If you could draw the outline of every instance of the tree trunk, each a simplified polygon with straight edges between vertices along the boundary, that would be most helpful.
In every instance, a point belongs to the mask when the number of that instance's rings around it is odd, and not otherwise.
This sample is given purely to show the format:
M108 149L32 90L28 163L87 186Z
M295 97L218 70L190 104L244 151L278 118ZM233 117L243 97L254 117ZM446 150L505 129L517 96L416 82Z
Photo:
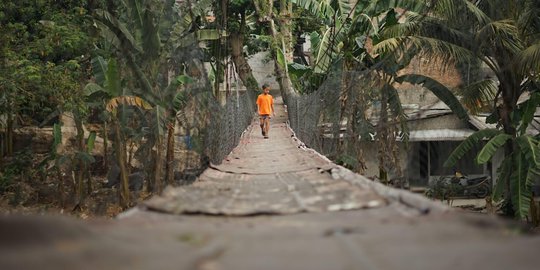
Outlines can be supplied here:
M216 67L215 72L214 91L214 96L215 96L217 100L221 102L220 85L221 79L223 72L222 73L223 67L221 66L223 66L220 59L217 59L215 63Z
M260 88L257 81L253 75L252 70L248 62L245 58L243 54L244 38L242 33L232 32L229 37L229 43L231 47L231 55L233 63L235 64L236 70L245 87L249 90L255 91Z
M84 188L83 183L84 175L86 167L86 162L79 156L76 163L77 167L71 169L76 170L75 175L77 204L81 204L84 199ZM73 114L77 134L76 135L76 144L77 150L81 153L86 152L84 138L84 132L82 120L79 113L76 110Z
M285 0L280 0L280 9L278 22L280 31L283 37L282 41L282 45L286 61L289 62L293 62L293 53L294 47L292 31L292 2Z
M341 123L345 122L346 124L345 131L349 138L353 138L352 129L352 111L350 99L351 95L351 85L349 82L348 71L347 73L348 66L345 60L343 66L343 71L341 79L341 89L339 89L341 93L339 98L340 106L340 113L339 120L336 124L334 136L339 136L341 132ZM348 140L338 140L338 155L344 154L349 147L346 145Z
M378 155L379 163L379 178L382 184L387 184L388 179L388 175L385 164L385 157L388 153L385 152L391 147L386 147L386 143L388 135L388 109L387 105L388 95L387 91L384 86L381 90L381 103L380 116L377 130L378 130L377 134L379 145L379 157Z
M13 155L13 122L14 122L12 113L8 111L7 115L7 119L6 138L6 148L5 146L6 151L6 155L9 156Z
M55 166L55 169L56 175L58 179L57 190L59 194L58 195L60 196L58 196L61 207L64 208L65 206L65 194L64 190L65 184L64 177L62 174L61 168L59 166Z
M267 22L272 20L273 0L254 0L253 3L259 18L260 23L261 22Z
M109 164L108 161L108 126L106 121L104 121L103 124L103 136L104 140L103 145L104 150L103 153L103 163L102 165L105 171L108 171Z
M172 185L174 182L174 153L175 139L174 135L176 120L174 117L168 127L167 147L166 158L166 173L165 178L167 182L167 184Z
M4 157L6 153L5 144L6 138L5 133L0 132L0 170L3 170L4 164Z
M154 159L154 177L153 175L154 184L153 191L159 193L163 190L162 178L163 158L162 151L163 145L161 136L158 135L155 146L156 148Z
M515 138L516 134L516 129L512 120L512 114L516 107L517 101L519 97L519 83L514 79L514 75L510 72L503 72L498 76L500 83L500 90L502 94L502 106L499 110L499 116L505 133ZM510 174L506 180L506 194L505 199L507 203L505 209L503 209L506 215L514 216L512 197L511 183ZM514 140L508 140L504 145L505 156L510 156L514 150ZM513 162L511 166L511 171L514 171ZM511 62L508 58L506 64Z
M503 103L502 107L499 111L500 117L502 124L504 132L509 135L514 136L516 131L512 124L511 115L513 110L511 104L508 100L503 97ZM507 203L502 211L508 216L514 216L512 197L511 180L510 175L508 175L508 179L505 179L506 182L505 191L506 189L505 200ZM509 156L513 153L514 149L514 144L513 140L509 140L505 143L504 150L505 156ZM514 171L514 165L512 162L510 171Z
M118 164L120 171L120 204L123 208L128 207L130 203L129 184L129 180L128 176L129 174L126 162L126 149L120 132L120 124L118 123L118 119L114 119L113 124L115 131L115 139L113 144ZM118 116L112 116L116 118Z
M288 75L285 69L279 65L278 60L278 48L276 44L273 49L273 54L272 54L274 62L276 76L276 80L277 80L280 87L281 94L286 105L287 104L289 95L290 96L296 95L292 88L292 84ZM270 29L272 37L273 37L274 43L279 44L283 44L280 36L279 36L273 20L270 20Z

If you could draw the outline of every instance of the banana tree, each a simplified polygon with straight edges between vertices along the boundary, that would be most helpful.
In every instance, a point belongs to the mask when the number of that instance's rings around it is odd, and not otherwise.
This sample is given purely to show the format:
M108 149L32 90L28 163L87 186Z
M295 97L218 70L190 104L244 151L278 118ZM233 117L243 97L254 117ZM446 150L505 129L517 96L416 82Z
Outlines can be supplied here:
M97 10L95 16L97 25L103 38L117 50L116 54L128 68L131 76L124 77L133 94L148 102L152 107L151 119L147 128L151 132L146 135L146 142L139 150L148 153L142 156L152 156L151 161L153 173L152 179L148 183L148 189L159 192L163 189L162 174L165 164L172 164L173 155L164 153L165 143L165 136L173 137L173 131L175 118L173 104L174 97L180 91L177 76L185 72L190 72L194 66L200 66L191 54L201 39L208 38L209 31L198 31L196 17L204 16L212 1L200 1L192 5L189 0L178 10L172 1L165 2L154 0L132 0L127 2L122 2L123 6L117 10ZM118 15L112 15L118 11L123 11ZM167 178L172 179L172 174L168 174ZM183 21L179 15L185 16ZM175 142L169 138L167 142Z
M525 102L517 106L515 112L519 117L514 117L515 125L519 127L516 136L509 135L502 130L496 129L489 129L478 131L470 136L452 152L444 166L450 167L454 166L456 162L475 146L484 140L488 140L486 144L478 153L475 160L477 164L484 164L490 161L498 151L505 151L505 145L511 142L513 151L510 153L505 152L505 157L498 170L498 180L495 191L492 196L494 201L500 201L505 191L505 187L510 186L512 205L516 216L522 219L532 219L531 215L535 215L530 210L532 199L532 187L536 180L540 175L540 135L534 136L528 133L527 129L540 103L540 91L537 91Z
M97 56L92 60L95 82L89 83L85 86L85 95L89 104L96 104L91 107L102 111L103 125L104 149L104 160L107 160L108 152L108 122L112 124L114 135L113 142L114 152L118 166L120 169L120 201L123 207L130 205L129 187L128 178L130 173L129 168L128 159L126 155L127 151L127 142L128 138L125 134L129 125L127 120L133 116L126 108L130 105L144 110L151 108L145 101L138 97L134 96L121 84L121 75L119 71L117 62L114 58L107 61L102 56ZM118 107L122 109L118 113ZM109 165L105 163L106 168Z

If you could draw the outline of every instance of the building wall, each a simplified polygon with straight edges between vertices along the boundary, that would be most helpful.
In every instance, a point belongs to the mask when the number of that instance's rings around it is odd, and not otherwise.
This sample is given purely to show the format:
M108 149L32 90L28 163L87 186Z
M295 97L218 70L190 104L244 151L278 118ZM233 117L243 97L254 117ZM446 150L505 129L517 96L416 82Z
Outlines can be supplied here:
M409 142L408 147L403 143L398 143L399 149L399 166L401 170L401 176L406 177L412 186L424 186L428 184L429 179L453 174L453 168L446 168L442 166L450 154L462 141L424 141L422 142ZM467 129L469 125L452 114L432 118L415 120L409 122L409 126L410 130ZM362 146L364 160L367 168L363 175L370 177L378 177L379 172L378 165L378 152L376 142L365 142ZM484 165L475 165L474 160L476 153L480 148L471 151L457 164L455 168L469 175L477 175L487 173L491 175L491 171L485 171ZM399 172L390 172L389 179L400 177Z
M416 56L408 66L399 72L399 75L410 74L419 74L428 76L438 81L450 89L459 86L462 82L461 76L456 68L444 68L441 60L437 59L429 59L424 57ZM405 83L396 85L396 87L399 91L401 100L405 104L417 104L421 106L432 105L440 100L431 92L420 86Z
M268 83L272 89L279 89L279 85L276 80L274 73L274 62L271 58L268 52L260 52L254 55L253 55L248 58L248 62L252 69L252 72L259 85L266 83Z
M438 116L436 117L411 121L408 122L409 130L419 130L454 129L465 129L469 128L467 123L466 123L453 114Z
M362 145L363 156L367 169L362 173L367 177L374 178L378 178L379 174L378 152L378 148L375 142L364 142ZM399 151L399 166L401 170L401 176L406 176L408 168L408 161L407 156L408 150L403 143L398 143ZM399 172L389 172L389 179L400 177Z

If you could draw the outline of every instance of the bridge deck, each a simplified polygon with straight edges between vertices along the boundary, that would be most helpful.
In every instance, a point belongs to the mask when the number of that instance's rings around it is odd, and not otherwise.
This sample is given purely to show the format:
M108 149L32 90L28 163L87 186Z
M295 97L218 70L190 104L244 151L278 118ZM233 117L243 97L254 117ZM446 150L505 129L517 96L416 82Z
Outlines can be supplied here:
M168 189L162 196L153 198L140 207L129 211L113 222L98 222L84 223L61 219L41 220L38 230L31 220L4 220L0 233L0 262L3 269L257 269L512 269L537 269L536 255L540 242L539 236L521 235L513 224L491 217L460 213L414 194L381 186L335 165L311 150L302 147L285 125L285 113L282 106L277 106L278 116L273 119L269 139L262 139L256 120L245 133L239 145L222 164L213 166L204 172L193 185ZM35 231L35 236L23 237L27 231Z

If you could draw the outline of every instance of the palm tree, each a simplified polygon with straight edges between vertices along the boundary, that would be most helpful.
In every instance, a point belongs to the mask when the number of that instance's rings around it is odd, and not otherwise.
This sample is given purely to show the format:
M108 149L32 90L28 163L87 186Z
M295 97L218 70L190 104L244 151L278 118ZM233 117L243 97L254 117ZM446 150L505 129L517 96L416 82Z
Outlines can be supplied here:
M448 63L470 62L479 59L490 70L497 80L485 79L464 85L459 91L468 93L469 97L485 103L493 90L496 92L492 99L492 114L487 120L500 126L500 131L480 132L465 142L455 151L446 164L451 167L470 147L472 141L478 141L485 137L491 139L480 153L477 159L479 163L487 162L499 147L503 147L506 158L499 171L498 190L506 190L506 200L513 208L517 216L523 217L527 215L531 192L532 179L539 167L538 159L534 158L539 150L537 139L526 135L526 130L540 101L538 97L538 77L540 66L540 42L539 25L540 3L534 0L516 1L490 0L482 1L455 0L457 1L435 1L429 11L417 15L418 19L406 24L397 25L391 32L395 36L381 43L377 49L381 51L396 51L417 50L428 56L442 57ZM416 83L427 83L424 78L412 76L402 80ZM525 93L531 93L531 98L525 103L518 106L518 99ZM501 194L496 192L495 197Z

